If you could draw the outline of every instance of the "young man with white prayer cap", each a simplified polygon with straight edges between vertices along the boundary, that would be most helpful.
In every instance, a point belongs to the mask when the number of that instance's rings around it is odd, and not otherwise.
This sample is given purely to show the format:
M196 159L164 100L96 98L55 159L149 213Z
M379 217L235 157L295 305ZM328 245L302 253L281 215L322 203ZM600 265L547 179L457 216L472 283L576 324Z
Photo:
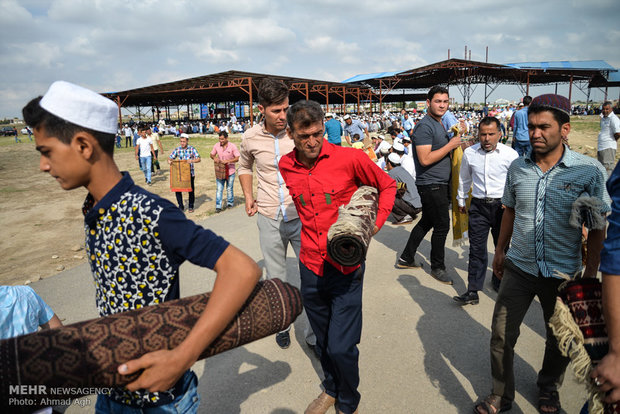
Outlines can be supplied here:
M416 219L417 215L421 210L422 204L415 184L415 180L411 175L401 164L402 157L395 152L389 154L387 158L386 165L388 175L397 182L397 192L392 211L388 219L395 224L407 224Z
M179 267L185 260L215 270L217 274L213 292L203 313L184 341L172 350L162 350L145 354L141 358L123 363L118 368L119 374L126 375L143 370L140 376L125 387L113 388L109 394L99 395L95 408L97 412L122 412L156 407L161 410L169 408L183 412L196 412L199 400L196 375L189 369L204 349L219 335L248 297L260 277L260 270L253 260L220 237L186 219L181 211L168 201L135 185L128 172L120 172L113 158L118 108L114 102L92 91L64 81L59 81L52 84L44 96L33 99L23 109L24 120L34 128L36 148L40 153L40 169L54 177L65 191L84 186L89 192L82 208L85 216L86 251L95 283L97 308L101 317L179 298Z

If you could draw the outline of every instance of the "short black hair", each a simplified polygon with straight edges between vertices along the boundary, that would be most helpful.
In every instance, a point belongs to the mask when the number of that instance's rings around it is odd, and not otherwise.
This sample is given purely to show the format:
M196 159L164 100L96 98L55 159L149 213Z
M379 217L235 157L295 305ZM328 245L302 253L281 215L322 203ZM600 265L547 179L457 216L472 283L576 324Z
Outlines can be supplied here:
M259 104L265 107L275 104L279 104L285 101L289 96L289 88L283 81L270 78L266 78L261 81L258 91L258 98Z
M79 132L87 132L95 138L104 152L111 156L113 155L115 139L115 135L94 130L80 126L60 118L44 109L40 104L42 96L40 96L31 100L22 110L23 119L25 123L34 129L43 128L47 134L57 139L66 144L70 144L74 135Z
M487 117L482 118L479 124L478 128L482 127L484 125L488 125L495 124L498 130L501 130L500 121L495 117L489 116L485 116Z
M602 106L603 107L608 106L612 107L613 105L611 101L605 101Z
M429 91L427 95L427 98L430 102L436 94L446 94L450 95L448 89L440 85L434 85Z
M228 134L225 130L221 130L223 131L220 131L218 136L225 136L223 137L228 138Z
M529 106L533 99L531 96L527 95L523 98L523 102L524 106Z
M554 107L547 105L543 105L535 104L528 107L528 117L532 114L536 114L547 111L551 112L553 116L556 121L561 126L567 123L570 123L570 115L565 112Z
M324 114L320 104L311 100L301 100L292 105L287 112L287 122L288 126L292 131L297 127L307 127L318 122L323 122Z

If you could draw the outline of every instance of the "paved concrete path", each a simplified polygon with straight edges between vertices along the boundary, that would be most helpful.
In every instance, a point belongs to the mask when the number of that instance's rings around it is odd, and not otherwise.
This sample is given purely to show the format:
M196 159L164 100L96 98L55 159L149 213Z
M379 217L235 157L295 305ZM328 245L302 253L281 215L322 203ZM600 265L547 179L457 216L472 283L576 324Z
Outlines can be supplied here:
M397 226L386 224L371 243L367 258L364 292L364 321L360 351L361 395L360 413L471 413L474 400L489 393L491 385L489 355L490 323L496 295L487 283L477 306L458 307L451 297L466 291L468 247L449 247L446 252L446 263L455 282L454 286L441 285L429 276L430 233L420 247L424 268L414 270L401 270L394 267L398 254L405 244L413 225ZM280 350L272 336L196 363L194 369L198 376L201 401L199 413L226 414L284 414L303 413L308 403L320 393L320 365L305 344L301 327L292 331L294 338L290 349ZM93 282L88 265L82 265L31 285L67 324L96 317ZM535 384L537 372L541 365L544 346L544 329L540 305L535 302L526 316L516 350L515 364L517 397L511 413L536 413L537 388ZM200 224L217 232L262 264L256 219L247 217L241 206L204 219ZM213 272L186 263L181 269L181 294L186 296L211 290L214 277ZM565 413L577 413L585 400L585 389L575 381L570 366L560 394ZM88 397L89 407L71 406L66 413L93 413L95 397ZM297 261L292 252L288 261L289 273L297 273ZM446 245L453 245L450 233Z

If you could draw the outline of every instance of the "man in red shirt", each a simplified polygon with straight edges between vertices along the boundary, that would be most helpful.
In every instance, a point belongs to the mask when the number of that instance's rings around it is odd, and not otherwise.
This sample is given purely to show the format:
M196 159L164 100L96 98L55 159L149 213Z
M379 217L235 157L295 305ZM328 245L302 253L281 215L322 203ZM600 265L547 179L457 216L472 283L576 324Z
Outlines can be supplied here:
M359 383L358 352L357 345L361 339L362 317L362 289L365 264L346 268L338 264L327 255L327 236L329 228L337 220L339 206L347 204L359 185L370 185L379 190L379 202L375 228L375 234L386 220L393 206L396 190L396 182L373 163L364 152L337 146L323 140L324 131L323 112L319 104L312 101L300 101L289 108L287 115L287 133L294 140L295 149L280 159L279 168L291 195L302 223L300 261L301 289L305 309L312 328L317 338L317 346L325 378L323 385L324 391L306 409L306 414L323 414L337 402L338 412L349 414L356 412L360 399L357 389Z

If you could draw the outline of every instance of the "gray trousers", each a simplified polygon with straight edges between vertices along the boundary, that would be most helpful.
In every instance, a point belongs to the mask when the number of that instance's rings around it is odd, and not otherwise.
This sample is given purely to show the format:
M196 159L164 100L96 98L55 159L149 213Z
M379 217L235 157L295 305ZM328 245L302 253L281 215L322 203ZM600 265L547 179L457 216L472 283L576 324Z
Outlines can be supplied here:
M287 273L286 262L288 244L290 243L298 259L301 245L301 222L299 218L285 222L282 217L281 212L276 221L259 213L257 215L257 223L259 230L259 239L264 261L264 266L267 279L278 278L300 289L300 277L298 268L294 274ZM304 327L304 336L307 343L314 346L316 343L316 338L310 327L305 311L299 317L301 322Z
M561 384L566 367L570 360L562 356L557 346L557 342L548 324L549 320L553 313L557 295L557 288L564 280L532 275L522 271L507 259L493 314L491 340L491 363L493 382L493 394L498 395L509 401L513 401L515 394L514 371L514 348L520 332L520 326L534 296L538 296L542 307L546 331L546 339L543 363L538 375L537 384L540 389L546 391L556 391Z
M609 177L613 171L615 167L616 161L616 150L612 148L608 148L597 152L597 158L599 162L603 165L607 172L607 176Z

